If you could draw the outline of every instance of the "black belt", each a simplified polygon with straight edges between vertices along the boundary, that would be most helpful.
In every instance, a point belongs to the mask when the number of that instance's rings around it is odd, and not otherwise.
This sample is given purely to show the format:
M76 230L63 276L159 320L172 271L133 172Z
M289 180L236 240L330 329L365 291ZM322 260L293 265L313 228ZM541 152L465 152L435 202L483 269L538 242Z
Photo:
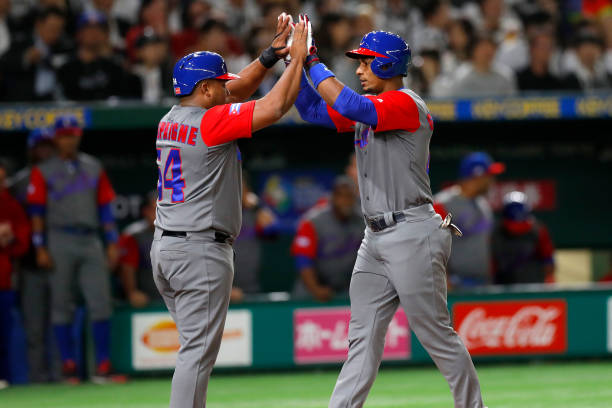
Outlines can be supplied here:
M392 212L393 223L388 224L383 215L371 217L364 216L365 221L367 226L374 232L379 232L398 223L402 222L406 220L406 216L404 212L400 211Z
M214 233L214 242L233 244L233 240L230 235L224 232L215 230ZM171 231L165 230L162 232L162 236L185 238L187 237L187 231Z

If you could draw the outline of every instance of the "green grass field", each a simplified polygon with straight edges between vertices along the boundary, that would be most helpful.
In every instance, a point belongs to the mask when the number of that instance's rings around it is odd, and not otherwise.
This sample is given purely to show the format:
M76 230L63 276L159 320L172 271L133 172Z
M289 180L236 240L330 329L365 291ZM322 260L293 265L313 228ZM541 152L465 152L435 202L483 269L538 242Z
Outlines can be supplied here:
M478 368L486 404L491 408L595 408L612 407L612 361L589 363L548 363L517 365L487 365ZM274 374L213 375L209 389L208 407L215 408L325 408L338 372L333 371ZM158 408L167 407L170 385L170 379L137 379L125 385L96 386L90 383L75 387L61 385L35 386L16 386L0 392L0 408ZM440 374L433 368L383 368L366 403L366 407L388 408L395 407L408 407L447 408L453 405L448 388Z

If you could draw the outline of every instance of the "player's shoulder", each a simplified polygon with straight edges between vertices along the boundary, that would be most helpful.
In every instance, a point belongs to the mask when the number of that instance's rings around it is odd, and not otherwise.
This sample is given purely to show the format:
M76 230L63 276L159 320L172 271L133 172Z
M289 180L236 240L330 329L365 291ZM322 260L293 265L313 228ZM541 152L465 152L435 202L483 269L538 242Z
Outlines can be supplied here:
M382 93L374 97L380 102L400 107L404 107L406 109L414 109L415 105L418 110L428 112L427 106L424 100L417 93L410 89L406 88L400 88L400 89L388 91Z
M434 202L439 203L444 205L448 205L456 203L461 200L461 188L457 185L453 185L442 190L433 196Z
M78 159L80 163L89 167L93 169L101 169L102 165L100 160L86 153L80 152L78 155Z
M148 223L147 220L143 219L134 222L128 225L124 228L123 233L125 235L132 236L132 237L140 234L145 232L150 228Z
M34 169L38 170L39 171L44 175L45 175L49 172L62 165L62 163L61 159L57 156L52 156L46 160L34 166L30 169L30 172L35 171Z
M302 222L308 222L316 226L318 225L327 218L331 210L331 206L329 201L325 202L319 203L307 211L302 217Z

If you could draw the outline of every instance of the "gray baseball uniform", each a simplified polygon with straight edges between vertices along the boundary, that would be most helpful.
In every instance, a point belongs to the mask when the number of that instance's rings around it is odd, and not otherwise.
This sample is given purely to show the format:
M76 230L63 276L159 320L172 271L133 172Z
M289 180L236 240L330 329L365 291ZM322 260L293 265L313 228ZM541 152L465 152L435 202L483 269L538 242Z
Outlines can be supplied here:
M433 130L433 123L428 109L422 99L411 90L402 89L368 97L375 105L378 121L375 130L365 124L348 120L332 110L328 111L339 132L354 128L361 201L367 225L365 237L359 250L350 286L351 318L349 329L349 354L337 381L329 406L335 408L359 407L363 405L376 376L382 356L386 331L399 304L404 308L411 328L445 377L451 389L456 408L483 408L478 378L469 354L461 340L452 327L446 301L446 266L451 248L451 231L440 227L443 219L434 212L428 173L429 144Z
M151 253L154 280L177 326L181 345L172 382L170 408L204 408L208 382L221 342L234 272L232 242L240 230L242 182L240 155L236 139L251 136L254 101L242 104L219 105L207 110L196 107L174 106L160 121L157 137L157 161L159 172L156 226Z
M298 269L305 266L313 267L320 284L331 288L334 292L347 294L351 278L351 274L356 258L356 252L359 247L364 235L364 222L361 214L354 212L348 219L342 220L335 215L330 202L323 205L317 206L306 213L299 224L292 246L292 253L295 258ZM298 298L311 297L302 280L298 278L294 288L293 295Z
M75 299L74 286L76 282L83 293L92 321L105 320L111 317L110 280L102 243L98 236L103 207L107 209L114 196L113 190L99 161L81 152L75 160L65 160L54 157L32 169L28 191L28 201L31 211L35 211L42 206L46 207L45 216L49 250L54 263L50 284L51 290L51 319L54 324L66 324L72 322Z
M454 251L450 257L448 265L448 272L452 283L457 287L470 287L491 284L491 236L493 228L493 213L485 197L468 198L462 195L459 186L454 186L440 192L434 197L438 211L442 213L447 212L453 213L453 220L462 231L464 236L453 238Z

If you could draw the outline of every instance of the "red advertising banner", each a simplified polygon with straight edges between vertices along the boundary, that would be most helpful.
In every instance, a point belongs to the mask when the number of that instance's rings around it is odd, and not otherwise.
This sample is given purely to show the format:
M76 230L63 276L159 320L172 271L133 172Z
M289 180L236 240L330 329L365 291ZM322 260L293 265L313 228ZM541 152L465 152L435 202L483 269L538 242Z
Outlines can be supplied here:
M453 321L455 329L463 340L467 348L472 355L510 355L552 353L562 353L567 351L567 305L565 300L535 300L531 301L500 301L490 302L456 303L453 307Z
M503 180L497 180L488 192L488 198L494 210L499 210L502 206L502 201L505 194L514 191L520 191L526 194L533 209L539 211L551 211L557 208L556 180L515 180L511 181Z
M294 359L296 363L301 364L335 362L340 362L346 360L348 352L348 329L350 318L350 307L334 308L300 309L294 310ZM404 359L410 357L410 333L407 319L403 310L398 309L389 326L386 337L383 355L383 360Z
M487 198L493 210L497 211L501 209L504 195L509 192L518 191L525 193L532 208L537 211L554 211L557 207L557 186L555 180L539 179L541 180L498 180L492 185L487 194ZM455 183L451 182L442 183L443 188L451 187Z

